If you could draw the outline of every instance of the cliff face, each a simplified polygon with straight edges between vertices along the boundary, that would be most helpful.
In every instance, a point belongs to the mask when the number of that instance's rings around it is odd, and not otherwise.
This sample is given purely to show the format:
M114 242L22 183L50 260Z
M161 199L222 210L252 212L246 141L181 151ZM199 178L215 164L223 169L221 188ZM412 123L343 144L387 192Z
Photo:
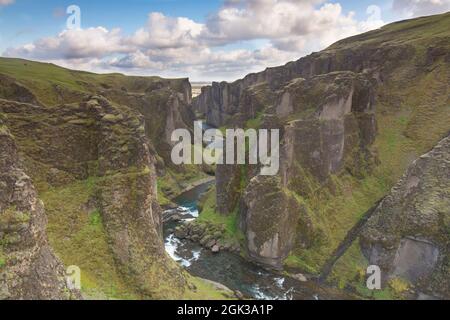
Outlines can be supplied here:
M232 83L223 82L219 83L215 82L210 86L204 87L200 96L196 97L193 102L193 106L196 111L205 115L208 123L217 127L232 123L231 119L240 113L248 113L248 103L241 103L248 89L257 85L266 85L270 91L274 92L284 88L288 82L294 79L303 78L307 79L317 75L323 75L338 71L351 71L357 73L368 73L379 82L384 82L390 79L395 71L407 61L415 60L417 53L417 43L421 42L427 50L422 58L422 66L431 65L441 58L449 59L446 49L445 30L449 13L443 15L395 23L387 27L343 40L320 52L316 53L279 67L269 68L262 72L249 75ZM419 38L420 31L431 32L430 37ZM410 65L410 77L418 66Z
M295 227L286 228L277 218L265 219L263 207L269 208L273 215L282 214L286 209L273 207L271 188L263 188L261 178L254 178L259 173L250 166L244 171L240 166L218 165L216 210L225 216L239 212L241 221L259 220L258 224L265 227L256 231L247 224L242 224L247 250L251 259L264 264L280 266L289 254L287 264L315 273L365 211L370 209L389 190L413 159L432 147L450 128L448 90L450 63L449 38L450 14L444 14L389 25L381 29L341 41L325 50L280 67L249 75L233 83L216 83L203 89L202 94L192 102L196 112L204 114L209 124L219 127L278 128L281 133L281 151L279 185L285 194L291 194L297 203L288 210ZM254 245L254 238L271 239L271 245ZM277 235L286 234L287 241L280 241L275 245ZM259 219L254 212L262 212ZM253 183L255 179L259 181L258 186ZM253 188L260 190L256 195Z
M111 251L116 262L118 271L143 294L152 297L164 297L177 291L182 292L185 283L178 270L165 255L161 231L161 212L156 197L156 181L155 158L150 152L150 143L145 134L144 119L138 112L126 107L115 106L103 97L93 96L79 104L63 105L51 110L32 105L3 100L0 104L0 109L7 117L7 123L17 140L25 162L32 171L34 177L43 187L58 187L95 176L96 186L88 203L79 205L92 206L91 211L99 210ZM158 292L162 285L167 286L167 293Z
M450 247L450 137L446 137L433 150L416 160L386 198L380 204L362 232L361 241L363 252L371 265L378 265L382 270L384 284L396 278L406 280L416 292L444 298L450 298L450 285L448 276L450 272L450 257L448 251Z
M246 240L246 244L250 257L258 262L278 269L282 268L281 261L287 257L295 241L297 224L299 219L299 213L301 209L294 197L283 190L280 183L276 177L262 176L256 176L250 182L244 193L242 208L243 212L241 224L241 228L245 230ZM267 223L267 221L276 221L276 223Z
M49 222L48 232L50 243L58 257L67 265L77 265L81 268L83 293L88 298L181 298L187 289L187 281L182 271L165 253L162 235L161 209L158 203L157 186L157 175L166 172L171 141L167 132L176 127L190 128L192 115L187 106L191 102L190 84L186 79L174 80L79 73L54 66L14 59L1 59L0 113L5 115L4 121L16 141L18 153L11 147L1 149L2 158L19 157L28 178L11 158L8 163L13 169L14 177L7 177L5 190L0 201L0 209L5 218L12 219L5 227L2 221L0 235L11 240L11 244L2 249L7 256L6 273L12 278L2 278L2 298L64 298L64 279L60 280L62 264L52 255L45 231L46 209ZM42 68L54 76L37 75L32 81L27 77ZM37 200L37 191L44 200L44 205ZM13 259L10 254L16 251L21 254ZM24 193L25 200L18 199L20 192ZM31 178L36 186L36 191L31 184ZM1 141L9 146L13 142ZM29 251L19 252L22 247Z
M7 299L69 299L79 297L78 293L70 291L66 285L65 270L61 263L55 256L47 241L46 227L47 221L43 204L39 198L30 178L25 173L21 167L16 145L4 122L4 116L0 113L0 214L0 300Z

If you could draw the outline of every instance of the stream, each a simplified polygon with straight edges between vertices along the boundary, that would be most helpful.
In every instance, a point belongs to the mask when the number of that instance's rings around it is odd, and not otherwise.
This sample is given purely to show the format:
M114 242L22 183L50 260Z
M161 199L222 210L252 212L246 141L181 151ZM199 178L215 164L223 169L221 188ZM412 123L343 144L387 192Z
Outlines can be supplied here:
M220 283L235 291L239 291L246 297L259 300L299 300L340 299L336 294L331 294L326 288L320 287L314 282L302 282L275 272L269 271L249 262L239 255L228 252L213 253L209 250L203 248L198 244L186 239L182 240L176 238L171 231L181 222L169 222L164 224L164 230L165 248L168 254L192 275ZM179 209L186 217L185 221L196 219L198 215L197 201L213 182L198 186L180 196L174 200L179 205Z

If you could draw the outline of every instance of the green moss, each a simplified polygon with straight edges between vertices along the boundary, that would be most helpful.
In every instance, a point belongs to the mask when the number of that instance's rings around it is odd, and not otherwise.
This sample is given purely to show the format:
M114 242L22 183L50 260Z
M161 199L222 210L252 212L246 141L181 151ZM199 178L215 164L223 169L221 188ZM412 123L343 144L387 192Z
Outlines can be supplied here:
M366 285L366 271L368 266L368 262L362 253L358 241L355 241L347 251L342 258L338 260L338 261L333 269L333 271L328 280L333 283L337 285L339 288L343 289L351 285L356 285L357 287Z
M286 259L285 258L284 265L285 267L291 269L298 269L310 274L314 274L318 272L318 266L314 265L313 266L308 264L308 261L312 260L304 257L306 256L302 256L302 257L292 254Z
M6 260L7 258L5 253L4 252L3 246L4 245L0 244L0 270L4 267L6 266Z
M14 206L6 208L0 217L0 224L2 225L15 224L23 223L27 223L29 222L31 217L29 212L26 212L18 211L16 207Z
M216 286L212 283L203 279L191 276L186 273L185 275L187 280L190 284L184 294L182 299L187 300L230 300L233 293L231 291L222 289L222 288ZM191 287L192 289L188 288Z
M102 223L101 215L99 210L96 210L90 214L90 226L95 227L97 227L101 225Z
M410 284L407 280L400 278L397 277L392 279L389 282L389 287L391 290L395 298L400 299L404 298L405 294L407 293L411 286Z
M59 188L52 189L40 195L44 202L48 219L48 225L47 230L50 243L56 254L66 266L75 265L81 268L82 275L82 291L88 297L94 299L131 299L140 297L137 293L125 283L116 268L114 259L109 247L106 233L103 226L99 210L89 211L88 204L95 192L97 179L92 177L84 181L78 181L72 184Z
M259 112L256 117L247 121L245 128L248 129L259 129L261 126L263 118L263 113Z
M238 209L227 215L222 215L216 211L216 191L213 187L205 196L204 200L201 205L202 209L197 220L198 223L202 223L211 225L215 226L220 229L223 229L225 241L238 242L242 241L243 235L238 226Z
M125 90L132 93L144 93L149 89L153 87L158 89L158 83L163 82L175 90L180 90L182 81L178 79L169 80L158 77L128 77L121 74L96 74L87 72L70 70L48 63L43 63L12 58L0 58L0 72L16 80L21 85L29 89L37 98L42 103L48 106L56 105L62 102L61 99L63 97L64 103L79 102L85 94L94 94L106 88L112 88L121 91ZM123 95L117 94L116 100L123 100Z

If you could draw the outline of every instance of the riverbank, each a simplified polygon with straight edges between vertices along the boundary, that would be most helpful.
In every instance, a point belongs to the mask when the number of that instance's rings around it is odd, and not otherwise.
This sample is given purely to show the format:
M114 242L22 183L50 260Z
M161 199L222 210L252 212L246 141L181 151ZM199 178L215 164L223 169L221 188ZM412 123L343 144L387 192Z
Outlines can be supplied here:
M246 260L238 253L225 250L216 252L187 238L178 238L175 233L176 228L198 219L198 200L209 187L213 180L208 179L206 184L195 183L196 187L187 188L188 192L181 195L174 199L179 207L177 208L180 220L164 222L164 235L166 252L193 277L206 279L229 289L234 293L234 298L238 298L262 300L296 300L339 299L343 298L344 294L319 285L314 281L304 281L305 279L296 279L283 273L267 270Z
M215 177L214 176L210 176L190 183L183 189L182 189L180 193L175 195L170 198L171 201L176 201L177 198L182 195L200 186L207 184L214 181L215 179Z

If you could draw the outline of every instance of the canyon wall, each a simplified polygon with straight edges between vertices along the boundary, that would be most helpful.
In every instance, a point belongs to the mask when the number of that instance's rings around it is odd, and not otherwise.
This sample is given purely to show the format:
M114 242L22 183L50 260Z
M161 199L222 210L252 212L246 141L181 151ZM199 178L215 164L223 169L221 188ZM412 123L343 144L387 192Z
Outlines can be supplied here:
M14 59L1 59L0 64L14 65L15 71L2 75L0 81L0 113L2 117L2 165L6 166L0 203L2 248L1 285L1 298L47 299L80 298L80 294L72 294L65 287L63 264L80 266L82 274L82 294L87 298L179 298L184 295L188 282L182 270L166 255L162 235L162 211L158 203L157 176L165 173L170 163L170 136L167 132L175 128L191 128L193 115L187 105L191 102L190 85L188 79L172 80L114 75L105 76L73 72L51 65L46 67L65 76L65 85L53 84L54 78L35 78L47 88L41 92L40 87L22 77L43 64ZM38 199L38 194L43 197L44 203ZM47 218L50 224L45 232ZM11 135L4 134L8 129Z
M21 167L16 144L4 121L4 116L0 113L0 204L0 300L7 299L45 299L62 300L79 298L79 293L71 290L67 287L65 269L61 263L55 256L48 243L46 231L47 221L43 204L39 198L30 178Z
M218 127L277 128L281 133L281 167L278 177L266 178L258 176L258 171L251 166L217 165L216 210L221 215L238 214L241 228L244 234L244 247L250 259L267 266L279 268L285 266L299 268L302 272L316 273L360 217L385 195L412 161L435 145L450 129L448 90L450 63L449 37L450 13L396 23L374 31L340 41L325 50L279 67L268 69L232 83L216 83L202 89L202 94L193 101L195 111L203 115L210 125Z
M377 265L381 268L384 282L388 282L395 278L405 279L411 285L413 290L425 294L442 298L450 298L450 285L448 276L450 272L450 258L448 250L450 246L450 236L449 232L450 222L450 137L446 137L433 150L417 159L408 169L404 175L378 207L362 232L360 240L363 252L371 265Z

